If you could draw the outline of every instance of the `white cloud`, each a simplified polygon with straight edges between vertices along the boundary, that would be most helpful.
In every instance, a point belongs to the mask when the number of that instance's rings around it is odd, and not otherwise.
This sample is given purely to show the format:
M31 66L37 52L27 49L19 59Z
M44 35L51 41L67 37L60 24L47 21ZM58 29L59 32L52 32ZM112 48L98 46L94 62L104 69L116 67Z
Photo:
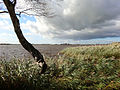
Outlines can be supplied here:
M4 33L0 33L0 43L18 43L18 40L14 34L5 32Z
M9 14L3 13L5 14L0 14L0 18L5 19L9 19L9 17L10 19Z
M114 37L119 37L120 35L120 0L63 0L65 1L61 2L60 3L61 6L50 3L50 5L48 6L52 7L53 6L52 10L55 11L56 11L57 16L52 18L36 17L36 21L31 21L29 20L25 22L27 23L22 23L21 26L22 30L28 30L32 31L29 33L25 33L25 35L32 35L39 34L46 38L49 38L57 40L60 39L66 42L67 41L71 40L72 41L79 42L79 40L86 40L99 38ZM0 17L2 20L0 19L0 26L1 30L13 30L12 24L9 23L11 22L8 22L9 15L4 14L3 16L3 13ZM18 5L24 6L23 0L17 0L22 4L17 4L17 6L16 8L20 6ZM21 6L21 10L23 9ZM56 0L51 0L54 1ZM7 24L7 28L6 26ZM29 5L28 6L29 8Z
M0 14L0 30L8 30L6 31L11 30L13 30L13 25L11 23L10 18L8 14Z
M9 33L1 33L0 36L3 37L14 37L14 35Z
M64 8L59 7L60 9L58 13L58 16L51 18L44 18L42 17L38 18L37 16L36 21L37 22L27 22L31 26L29 26L31 31L35 33L39 33L45 37L62 39L81 40L92 39L99 38L112 37L116 37L120 36L120 1L118 0L64 0L61 5ZM57 9L58 11L58 8Z

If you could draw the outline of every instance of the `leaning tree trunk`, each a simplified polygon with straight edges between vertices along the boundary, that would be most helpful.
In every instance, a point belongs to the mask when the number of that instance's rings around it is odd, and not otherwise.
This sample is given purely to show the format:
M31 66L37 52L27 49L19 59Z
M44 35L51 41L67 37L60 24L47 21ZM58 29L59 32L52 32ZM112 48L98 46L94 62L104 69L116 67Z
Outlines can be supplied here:
M15 1L14 3L9 0L2 0L4 1L4 5L5 4L11 19L14 27L14 30L19 40L19 41L24 48L32 55L35 60L37 60L37 62L42 63L42 68L41 73L44 73L46 71L47 65L45 62L43 57L39 51L33 47L33 45L28 42L23 35L22 30L21 32L20 24L15 12L15 8L16 0Z

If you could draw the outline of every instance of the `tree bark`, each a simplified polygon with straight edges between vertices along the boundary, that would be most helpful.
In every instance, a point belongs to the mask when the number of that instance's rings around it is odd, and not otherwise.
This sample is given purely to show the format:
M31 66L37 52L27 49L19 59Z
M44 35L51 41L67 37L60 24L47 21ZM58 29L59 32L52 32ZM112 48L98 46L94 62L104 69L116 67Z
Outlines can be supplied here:
M19 40L19 41L24 48L25 49L32 55L35 60L37 60L37 62L42 63L42 68L41 73L44 73L46 70L47 66L46 62L45 62L43 57L39 51L33 47L33 45L27 41L23 35L22 31L21 30L19 20L16 15L15 10L15 8L16 0L13 1L15 2L11 2L10 0L3 0L6 7L10 16L12 22L14 27L14 30Z

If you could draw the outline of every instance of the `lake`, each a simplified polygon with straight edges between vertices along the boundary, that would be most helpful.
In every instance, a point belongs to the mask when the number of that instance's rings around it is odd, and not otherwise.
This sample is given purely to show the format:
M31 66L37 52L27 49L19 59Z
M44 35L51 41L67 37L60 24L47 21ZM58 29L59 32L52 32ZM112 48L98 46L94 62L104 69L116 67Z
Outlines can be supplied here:
M20 59L25 58L32 58L32 56L19 44L13 44L11 45L0 45L0 59L10 60L10 59L15 57ZM43 55L51 57L55 57L58 53L60 51L64 49L65 48L70 47L74 47L79 46L81 45L70 45L72 44L68 45L66 45L62 44L64 45L52 44L54 45L50 44L35 44L34 47L40 51Z

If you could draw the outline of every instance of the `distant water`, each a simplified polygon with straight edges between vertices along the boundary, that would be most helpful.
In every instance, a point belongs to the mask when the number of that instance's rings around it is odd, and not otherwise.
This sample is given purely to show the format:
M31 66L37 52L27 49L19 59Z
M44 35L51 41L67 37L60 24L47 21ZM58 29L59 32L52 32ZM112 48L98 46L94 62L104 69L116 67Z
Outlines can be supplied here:
M29 53L25 50L23 49L21 45L0 45L0 59L4 59L9 60L12 58L16 58L15 57L17 58L21 58L30 57Z
M0 59L10 60L12 58L16 58L14 57L19 58L21 58L19 59L24 58L32 58L32 56L20 45L0 45ZM49 44L51 45L47 44L43 45L45 44L37 44L39 45L34 45L35 47L36 48L43 54L46 56L52 57L56 56L58 52L67 47L72 47L77 46L79 45L53 45Z

